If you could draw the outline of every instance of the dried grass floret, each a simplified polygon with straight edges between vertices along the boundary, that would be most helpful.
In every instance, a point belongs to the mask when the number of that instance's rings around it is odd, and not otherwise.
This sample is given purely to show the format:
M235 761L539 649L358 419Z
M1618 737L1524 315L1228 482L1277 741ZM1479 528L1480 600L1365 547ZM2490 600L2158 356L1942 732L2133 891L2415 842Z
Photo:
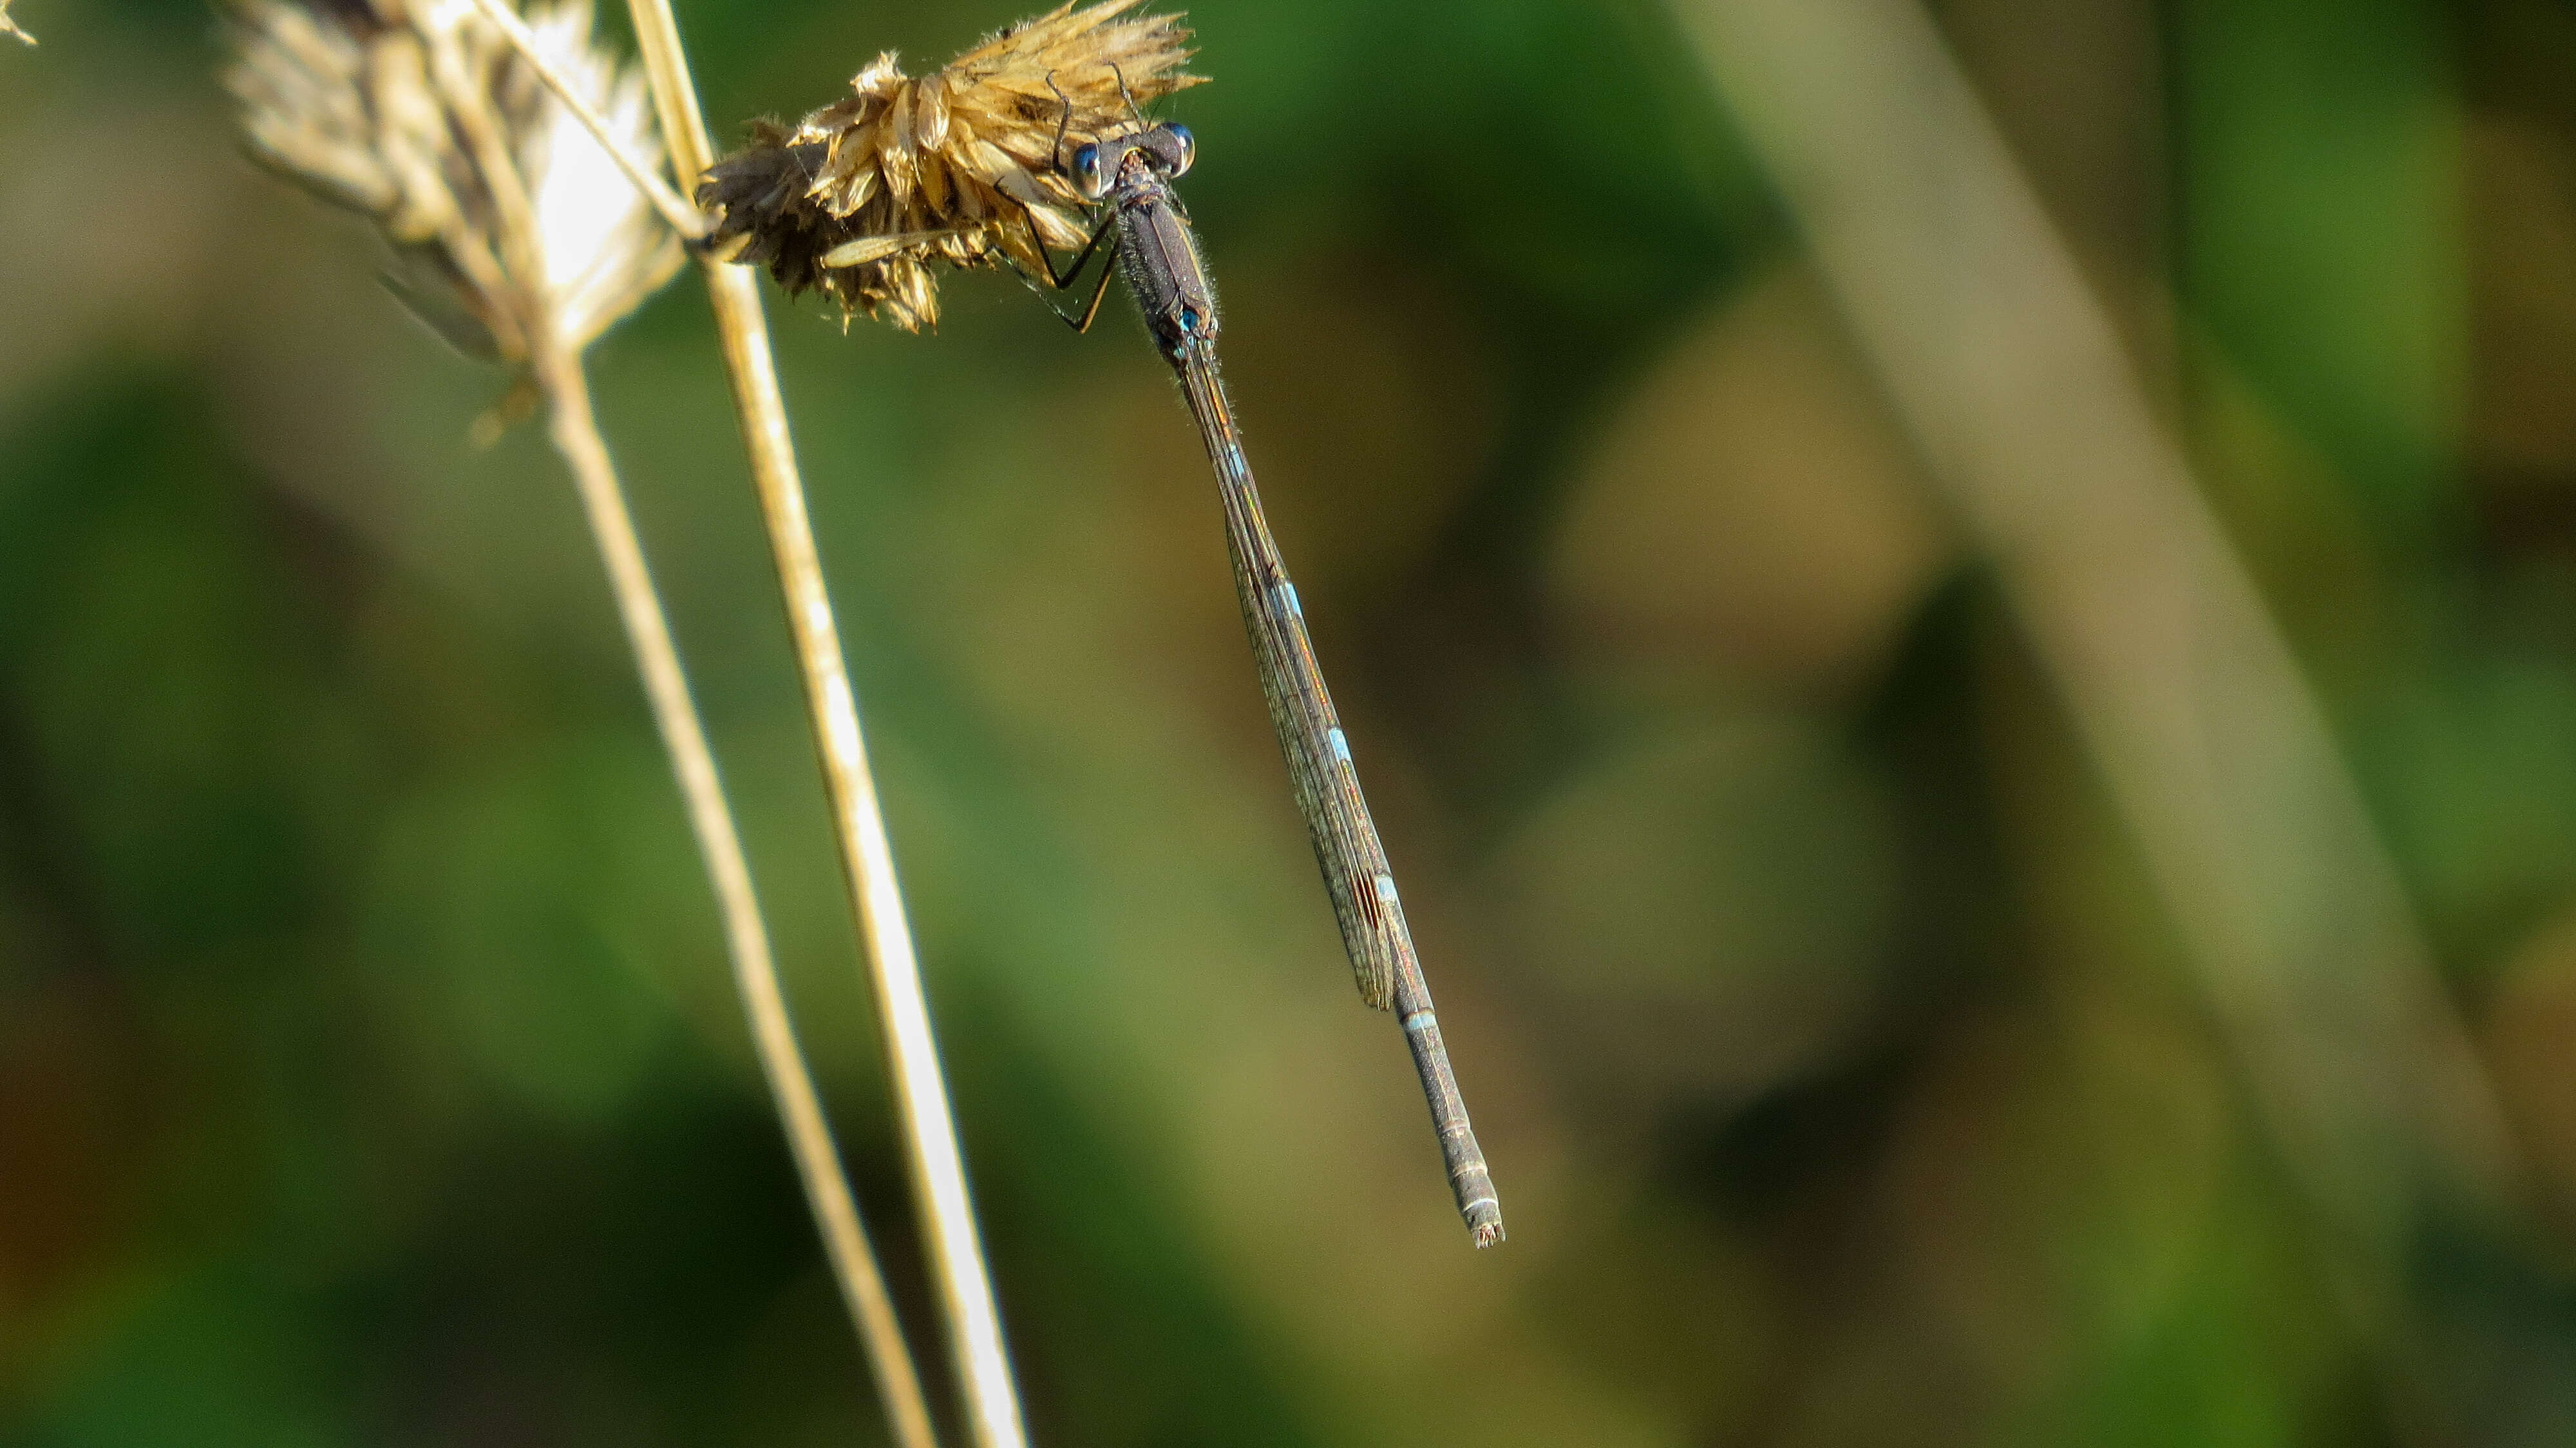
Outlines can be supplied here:
M716 256L766 267L789 291L822 290L843 307L914 331L938 320L934 264L966 269L1005 259L1033 273L1045 266L1041 248L1079 246L1085 233L1075 218L1083 204L1058 170L1057 150L1129 120L1129 109L1202 81L1179 70L1191 53L1179 14L1118 19L1141 0L1109 0L1076 12L1069 1L1046 14L1004 29L931 75L906 77L889 51L853 78L851 96L808 114L794 127L755 121L746 146L709 170L698 190L699 204L720 215L708 245Z
M11 36L31 46L37 44L36 38L18 26L8 14L9 0L0 0L0 34Z
M524 364L536 339L581 349L668 279L682 261L677 241L608 155L492 24L466 0L230 0L235 60L226 73L253 154L262 163L374 221L396 254L390 285L432 326L469 353ZM658 165L661 149L642 78L593 44L590 0L559 0L528 15L540 49L583 93L629 154Z

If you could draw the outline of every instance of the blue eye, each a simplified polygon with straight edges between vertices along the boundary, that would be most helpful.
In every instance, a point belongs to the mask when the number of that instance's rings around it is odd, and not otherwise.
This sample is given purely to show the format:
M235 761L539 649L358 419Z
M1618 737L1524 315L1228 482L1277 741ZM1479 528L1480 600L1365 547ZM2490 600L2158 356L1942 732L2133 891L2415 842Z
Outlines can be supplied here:
M1175 177L1186 173L1193 163L1195 152L1194 137L1187 127L1177 124L1167 124L1164 128L1171 141L1168 169L1168 174Z
M1087 199L1098 199L1105 189L1101 173L1099 147L1095 144L1084 144L1074 154L1071 161L1071 180L1076 193Z

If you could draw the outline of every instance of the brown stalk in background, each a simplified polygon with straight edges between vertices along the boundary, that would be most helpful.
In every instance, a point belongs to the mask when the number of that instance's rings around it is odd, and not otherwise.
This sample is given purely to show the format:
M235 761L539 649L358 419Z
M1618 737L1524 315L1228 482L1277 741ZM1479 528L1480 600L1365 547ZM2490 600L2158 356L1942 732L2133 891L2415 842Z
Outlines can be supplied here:
M965 1420L978 1448L1019 1448L1026 1442L1021 1412L979 1238L902 901L837 630L807 512L755 277L748 269L710 261L704 268L735 407L779 578L885 1048L931 1269L966 1405ZM686 179L703 174L714 158L668 0L629 0L629 9L675 171Z
M659 164L640 81L592 46L588 0L569 0L540 11L513 35L478 11L394 0L233 0L236 60L225 76L257 159L375 222L397 256L396 288L415 311L468 353L511 364L548 409L550 437L570 470L598 547L724 921L730 955L758 1054L845 1299L857 1323L898 1441L908 1448L934 1448L921 1389L790 1023L743 851L621 488L593 417L581 356L587 345L671 277L681 252L636 180Z
M1680 8L1709 69L1786 196L1853 332L1959 512L1981 537L2022 628L2064 697L2186 949L2205 1003L2321 1236L2326 1268L2359 1335L2403 1362L2411 1346L2402 1314L2408 1204L2434 1199L2492 1214L2517 1202L2521 1174L2499 1108L2323 714L2256 586L2199 491L2184 455L2154 416L2118 334L1927 16L1910 0L1699 0Z

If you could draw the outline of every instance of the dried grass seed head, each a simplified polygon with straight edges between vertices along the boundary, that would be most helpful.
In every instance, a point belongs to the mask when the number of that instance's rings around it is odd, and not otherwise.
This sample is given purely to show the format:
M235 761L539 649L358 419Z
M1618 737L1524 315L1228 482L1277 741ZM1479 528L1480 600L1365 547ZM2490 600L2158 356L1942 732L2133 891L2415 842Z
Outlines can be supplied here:
M330 200L371 218L394 250L397 266L388 281L411 307L464 351L524 362L531 339L544 334L575 350L587 344L669 278L682 261L676 241L614 163L489 21L468 0L230 0L235 59L226 74L254 157ZM661 151L642 80L593 43L589 0L561 0L529 14L539 47L605 117L629 153L657 165Z
M767 267L788 291L822 290L843 307L914 331L938 320L934 264L965 268L992 264L997 255L1035 272L1045 267L1041 248L1079 246L1086 234L1075 219L1084 205L1060 172L1057 151L1127 122L1130 110L1203 80L1183 72L1189 35L1178 14L1118 18L1141 0L1108 0L1076 12L1070 3L1002 30L929 76L906 77L889 51L853 78L851 96L809 114L794 127L756 121L746 146L708 171L698 191L699 204L719 216L708 244L717 256Z

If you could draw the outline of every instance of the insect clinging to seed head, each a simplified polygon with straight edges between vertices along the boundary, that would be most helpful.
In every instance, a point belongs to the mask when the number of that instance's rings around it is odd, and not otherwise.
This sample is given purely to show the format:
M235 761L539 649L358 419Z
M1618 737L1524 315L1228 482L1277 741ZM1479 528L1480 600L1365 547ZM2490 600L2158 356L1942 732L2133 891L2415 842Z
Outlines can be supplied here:
M823 288L843 305L913 330L937 318L933 266L1007 265L1041 290L1070 291L1097 257L1101 271L1088 305L1064 320L1087 332L1114 277L1123 278L1150 335L1181 385L1219 485L1242 615L1283 755L1363 1003L1396 1012L1420 1078L1457 1206L1479 1248L1504 1240L1499 1198L1467 1113L1382 842L1372 820L1293 585L1270 532L1219 370L1213 284L1174 183L1192 167L1196 144L1185 126L1148 118L1140 104L1197 81L1176 69L1188 55L1176 16L1114 21L1137 0L1111 0L1075 14L1068 5L1000 33L931 77L906 80L889 52L855 78L853 98L811 114L797 127L764 126L751 146L711 170L699 190L700 204L721 213L708 246L713 256L766 265L788 289ZM1070 266L1058 268L1052 251L1075 250Z

